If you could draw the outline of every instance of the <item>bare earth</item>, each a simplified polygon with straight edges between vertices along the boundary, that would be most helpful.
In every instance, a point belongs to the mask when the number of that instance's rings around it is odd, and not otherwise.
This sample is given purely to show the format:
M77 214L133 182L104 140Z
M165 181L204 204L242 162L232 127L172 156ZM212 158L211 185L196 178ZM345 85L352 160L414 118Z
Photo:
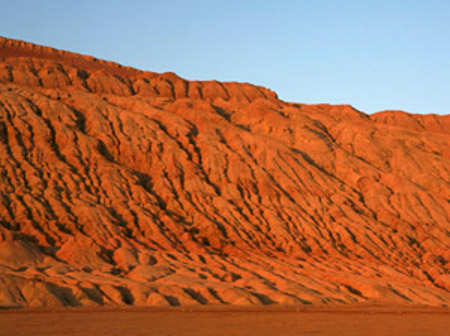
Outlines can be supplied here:
M78 310L71 309L58 311L24 311L4 312L0 314L0 335L113 335L278 335L409 335L447 335L450 327L450 312L446 310L382 310L378 309L348 310L311 310L297 311L280 309L271 311L250 309L214 310L191 310L187 309L167 310L113 310L93 311L84 309Z
M246 306L255 308L279 306L332 307L357 304L395 306L450 307L450 115L416 115L393 110L368 115L348 105L311 105L281 101L272 90L246 83L186 80L174 74L142 71L81 55L0 37L0 309L61 309L68 306L101 309L105 307L175 307ZM281 325L264 325L269 320L264 314L222 315L238 328L244 320L249 331L260 325L264 332ZM88 320L111 319L110 314L88 314L76 328L99 327ZM185 323L201 326L204 318L218 324L215 315L199 313ZM149 325L175 328L171 322L149 313ZM119 315L117 323L134 328L128 319L143 319L139 314ZM85 315L55 315L65 329L72 325L65 320ZM290 314L282 314L287 330L295 330ZM46 328L52 327L44 313L36 316ZM343 329L356 318L344 315ZM405 317L404 327L409 327L416 317ZM6 318L22 320L20 313Z
M398 111L384 111L370 116L347 105L311 105L283 102L272 90L245 83L184 80L175 74L146 72L89 57L0 37L0 335L425 335L450 335L450 115L416 115Z

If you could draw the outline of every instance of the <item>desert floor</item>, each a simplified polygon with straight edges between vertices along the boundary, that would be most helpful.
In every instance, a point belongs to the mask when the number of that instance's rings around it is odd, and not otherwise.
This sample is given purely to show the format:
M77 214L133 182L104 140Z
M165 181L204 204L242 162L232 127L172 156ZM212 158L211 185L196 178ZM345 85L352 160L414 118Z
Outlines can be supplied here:
M332 335L449 335L450 325L450 309L386 309L382 308L344 309L315 309L296 311L295 309L279 308L270 310L266 309L199 309L180 308L163 310L149 309L129 309L125 310L113 309L98 310L82 309L71 309L55 311L31 310L21 311L0 311L0 335L168 335Z

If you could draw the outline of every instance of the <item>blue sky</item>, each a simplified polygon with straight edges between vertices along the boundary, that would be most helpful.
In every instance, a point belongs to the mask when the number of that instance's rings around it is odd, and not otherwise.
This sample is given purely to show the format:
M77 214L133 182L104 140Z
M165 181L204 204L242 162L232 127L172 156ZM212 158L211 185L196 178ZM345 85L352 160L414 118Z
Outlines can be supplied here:
M306 103L348 103L361 110L370 113L386 109L399 109L416 113L450 114L450 1L446 0L310 0L287 1L220 0L100 1L0 0L0 35L24 40L91 55L146 70L159 72L172 71L187 79L216 79L222 81L239 81L255 83L275 90L283 100Z

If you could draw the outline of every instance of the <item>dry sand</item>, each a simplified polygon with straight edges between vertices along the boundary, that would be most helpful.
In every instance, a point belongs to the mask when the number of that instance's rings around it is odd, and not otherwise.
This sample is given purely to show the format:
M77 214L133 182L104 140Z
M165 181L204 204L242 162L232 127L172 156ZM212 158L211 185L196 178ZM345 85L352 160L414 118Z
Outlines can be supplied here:
M296 311L288 309L261 310L249 309L204 309L190 310L185 308L160 310L151 309L103 310L74 309L54 311L5 311L0 314L0 335L121 335L252 335L409 335L447 335L450 327L450 310L361 309L351 310L312 310Z

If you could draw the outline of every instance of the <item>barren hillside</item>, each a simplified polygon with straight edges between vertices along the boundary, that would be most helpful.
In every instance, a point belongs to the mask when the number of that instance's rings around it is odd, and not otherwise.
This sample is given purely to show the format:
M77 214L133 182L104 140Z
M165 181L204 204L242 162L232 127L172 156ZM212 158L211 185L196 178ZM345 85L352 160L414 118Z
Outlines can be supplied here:
M390 110L369 116L349 106L308 105L283 102L269 89L248 84L185 80L174 74L145 72L93 58L0 37L0 307L37 307L115 305L185 305L218 304L247 305L278 304L288 305L370 303L393 305L449 306L450 295L450 116L416 115Z

